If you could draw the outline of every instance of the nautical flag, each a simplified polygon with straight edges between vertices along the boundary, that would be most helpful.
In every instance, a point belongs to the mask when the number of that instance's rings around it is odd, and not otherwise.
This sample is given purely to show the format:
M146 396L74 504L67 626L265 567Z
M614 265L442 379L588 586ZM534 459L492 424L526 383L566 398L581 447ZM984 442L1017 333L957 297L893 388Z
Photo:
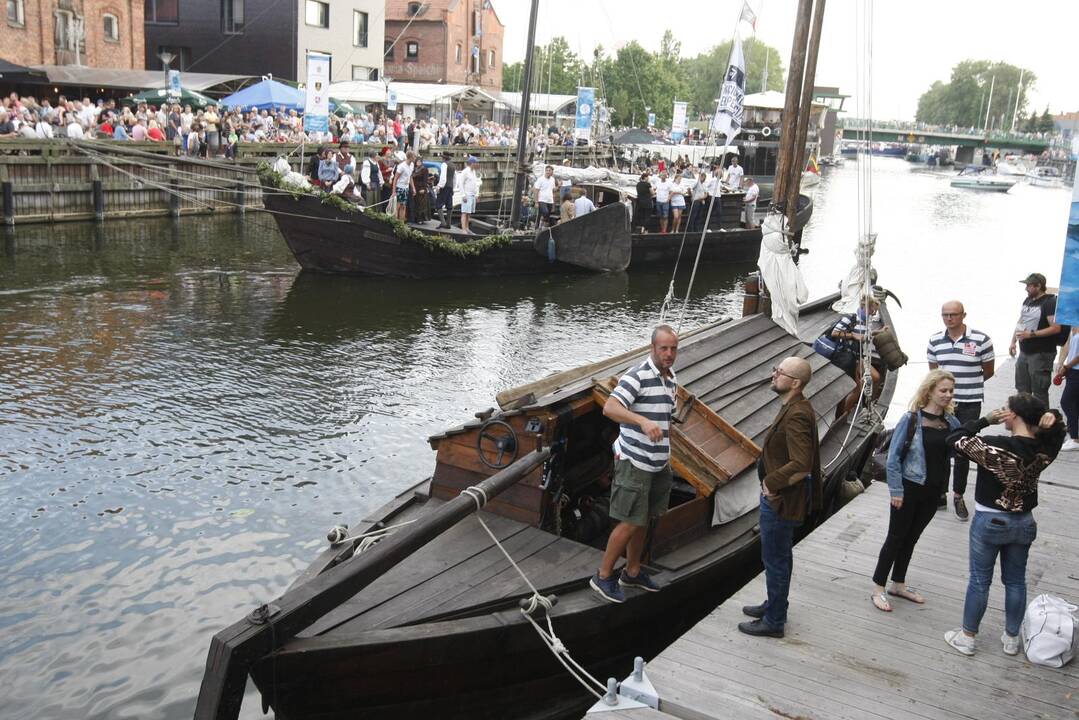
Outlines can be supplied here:
M820 173L819 166L815 156L811 156L808 161L805 170L813 173L819 175Z
M755 12L749 6L748 2L744 2L742 8L740 16L740 21L747 21L755 31L755 27L757 19Z
M712 121L711 130L725 134L727 144L740 132L744 114L743 105L746 81L745 64L740 36L736 33L716 112Z

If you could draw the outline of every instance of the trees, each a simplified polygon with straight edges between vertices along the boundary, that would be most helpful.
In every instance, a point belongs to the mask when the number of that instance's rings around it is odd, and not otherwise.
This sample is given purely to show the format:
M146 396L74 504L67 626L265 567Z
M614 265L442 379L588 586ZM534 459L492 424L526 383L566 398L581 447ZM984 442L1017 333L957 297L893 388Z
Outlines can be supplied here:
M921 122L964 127L992 127L1010 129L1017 95L1019 112L1023 113L1027 102L1027 93L1037 80L1035 73L1007 63L967 59L953 67L949 82L936 81L919 98L916 119ZM991 105L987 108L992 90Z

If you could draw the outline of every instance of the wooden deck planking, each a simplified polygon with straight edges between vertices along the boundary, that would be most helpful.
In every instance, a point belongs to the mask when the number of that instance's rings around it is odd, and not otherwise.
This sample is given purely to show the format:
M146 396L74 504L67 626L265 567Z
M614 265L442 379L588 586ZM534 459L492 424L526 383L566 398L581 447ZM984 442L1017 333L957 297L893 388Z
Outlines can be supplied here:
M796 546L787 637L782 640L752 638L737 632L741 605L759 603L765 595L762 574L648 664L648 673L661 696L660 711L684 720L780 718L897 718L1005 720L1079 717L1079 661L1060 669L1032 665L1022 656L1004 656L999 638L1003 625L1003 590L997 570L974 657L961 656L943 642L943 631L960 626L967 579L967 523L958 522L950 508L936 515L918 543L907 578L928 598L923 606L892 597L893 613L878 612L871 604L872 574L888 524L887 486L877 483ZM1043 591L1079 601L1079 575L1075 563L1079 541L1074 532L1074 515L1079 506L1079 454L1062 453L1042 476L1035 516L1040 527L1027 567L1028 601ZM1011 364L1007 363L987 387L986 408L1001 406L1010 392ZM969 507L973 502L973 473L966 494ZM1051 398L1059 399L1059 388L1051 389Z

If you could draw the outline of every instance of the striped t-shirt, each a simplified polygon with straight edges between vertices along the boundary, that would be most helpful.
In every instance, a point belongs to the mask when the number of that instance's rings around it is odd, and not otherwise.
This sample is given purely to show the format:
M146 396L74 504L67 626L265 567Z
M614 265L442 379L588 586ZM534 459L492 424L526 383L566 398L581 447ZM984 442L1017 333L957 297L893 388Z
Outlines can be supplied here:
M864 311L860 310L857 313L843 316L833 327L833 331L844 333L853 333L869 339L871 354L871 359L878 360L881 359L872 341L870 333L881 328L882 324L877 320L871 317L868 327L864 319ZM851 341L856 351L858 350L857 341Z
M954 403L982 402L984 383L983 364L994 360L994 350L991 339L984 333L967 327L964 334L957 340L953 341L944 330L929 337L926 360L955 375Z
M619 381L611 395L630 411L657 423L663 432L663 438L658 442L651 441L638 425L621 423L619 437L615 444L617 454L629 460L634 466L649 472L658 472L668 465L670 454L669 425L675 403L676 379L672 369L668 378L664 378L650 358L629 370Z

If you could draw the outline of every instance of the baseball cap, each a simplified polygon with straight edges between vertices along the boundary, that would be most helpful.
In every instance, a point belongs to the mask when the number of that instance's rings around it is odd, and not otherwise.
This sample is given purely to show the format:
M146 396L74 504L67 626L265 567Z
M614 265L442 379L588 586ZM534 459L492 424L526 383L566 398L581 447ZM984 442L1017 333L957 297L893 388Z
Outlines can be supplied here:
M1019 281L1024 284L1037 284L1044 287L1046 284L1046 278L1043 274L1037 273L1031 273L1024 279Z

